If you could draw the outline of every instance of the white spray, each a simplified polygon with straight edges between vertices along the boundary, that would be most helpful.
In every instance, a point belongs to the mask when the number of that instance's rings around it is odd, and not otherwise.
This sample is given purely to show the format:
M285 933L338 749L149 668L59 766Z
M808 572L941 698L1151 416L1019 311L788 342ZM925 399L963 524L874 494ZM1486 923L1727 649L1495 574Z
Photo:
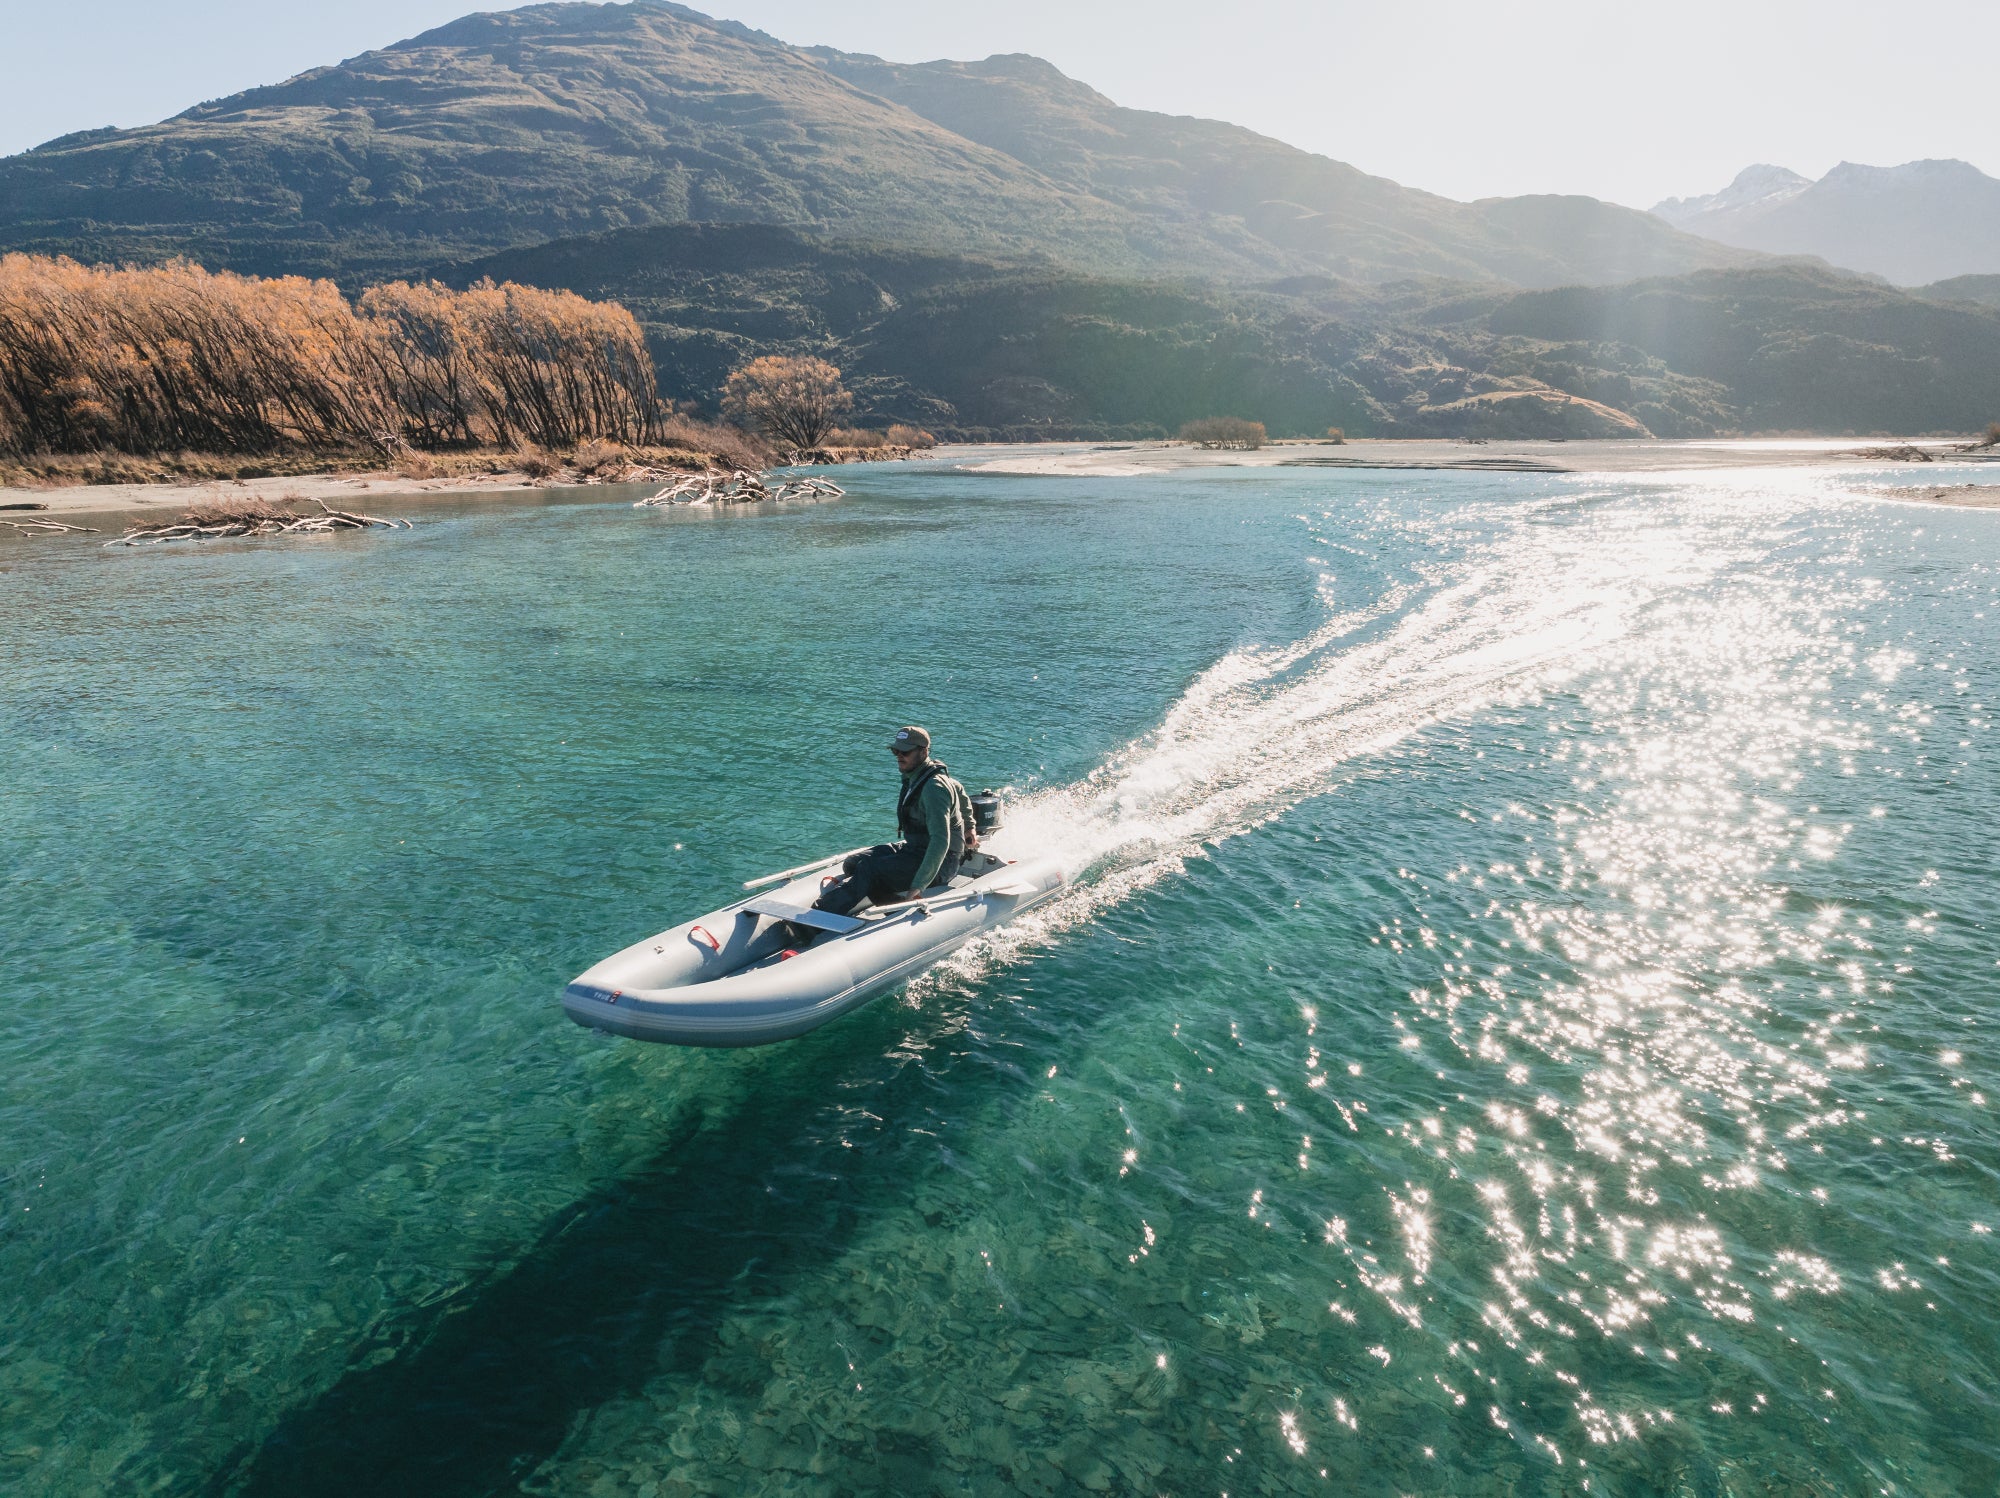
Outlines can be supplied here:
M1538 503L1490 507L1480 518L1502 517L1499 539L1462 560L1436 563L1431 578L1392 590L1363 609L1338 612L1297 643L1235 650L1201 673L1153 731L1121 748L1079 783L1029 792L1011 808L1003 845L1053 849L1073 882L1064 895L947 964L940 974L967 980L1025 944L1048 938L1178 870L1201 850L1260 825L1330 787L1342 766L1379 752L1435 723L1545 692L1629 629L1634 616L1656 599L1710 579L1738 549L1726 527L1705 524L1700 505L1590 506L1584 493Z

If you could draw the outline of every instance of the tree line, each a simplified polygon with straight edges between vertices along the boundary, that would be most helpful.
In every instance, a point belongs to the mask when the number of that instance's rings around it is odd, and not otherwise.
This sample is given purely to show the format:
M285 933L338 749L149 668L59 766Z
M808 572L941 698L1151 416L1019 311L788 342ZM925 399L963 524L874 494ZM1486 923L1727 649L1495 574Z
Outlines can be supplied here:
M394 450L530 444L566 450L591 437L643 444L671 417L658 396L652 362L637 323L623 307L557 291L487 281L463 291L399 282L370 288L351 304L330 281L212 273L184 260L150 268L87 267L71 260L14 253L0 256L0 452L269 453L289 448Z

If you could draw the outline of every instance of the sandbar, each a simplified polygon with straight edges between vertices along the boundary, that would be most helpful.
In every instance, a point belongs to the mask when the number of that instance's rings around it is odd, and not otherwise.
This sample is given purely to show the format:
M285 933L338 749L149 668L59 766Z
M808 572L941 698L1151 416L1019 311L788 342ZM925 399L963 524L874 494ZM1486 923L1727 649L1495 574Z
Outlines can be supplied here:
M1928 485L1901 486L1870 491L1874 497L1901 501L1959 507L2000 509L2000 482L1986 484Z
M1836 466L1898 474L1924 470L1924 464L1871 455L1879 451L1918 448L1940 463L1997 461L2000 454L1963 452L1963 441L1846 438L1522 441L1382 438L1349 440L1345 443L1278 441L1253 450L1211 450L1170 442L1104 444L1056 443L1006 447L940 446L934 456L974 473L1087 477L1135 477L1196 468L1285 467L1567 473L1644 473L1755 467Z

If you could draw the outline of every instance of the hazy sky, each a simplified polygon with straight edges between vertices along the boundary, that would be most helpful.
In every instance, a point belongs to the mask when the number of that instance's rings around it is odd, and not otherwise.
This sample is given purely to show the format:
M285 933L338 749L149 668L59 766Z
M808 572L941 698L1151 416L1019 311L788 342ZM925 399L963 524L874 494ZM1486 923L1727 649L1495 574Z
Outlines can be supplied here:
M1376 0L1204 0L719 0L706 8L802 44L825 44L906 61L1035 52L1124 105L1227 119L1405 183L1459 198L1532 192L1580 192L1638 206L1721 187L1742 165L1767 160L1816 176L1841 159L1884 165L1930 156L1962 158L2000 176L2000 113L1991 104L1993 0L1871 0ZM476 0L343 0L335 5L209 0L1 0L0 155L82 128L149 123L196 103L391 43L481 6Z

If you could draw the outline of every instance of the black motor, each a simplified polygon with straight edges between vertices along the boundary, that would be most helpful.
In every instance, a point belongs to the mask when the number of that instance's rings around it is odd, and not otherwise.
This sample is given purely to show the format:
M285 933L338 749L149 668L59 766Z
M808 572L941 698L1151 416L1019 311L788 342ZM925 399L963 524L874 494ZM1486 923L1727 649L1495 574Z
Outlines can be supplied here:
M977 835L983 839L1002 827L1002 802L997 793L989 789L969 797L974 816Z

